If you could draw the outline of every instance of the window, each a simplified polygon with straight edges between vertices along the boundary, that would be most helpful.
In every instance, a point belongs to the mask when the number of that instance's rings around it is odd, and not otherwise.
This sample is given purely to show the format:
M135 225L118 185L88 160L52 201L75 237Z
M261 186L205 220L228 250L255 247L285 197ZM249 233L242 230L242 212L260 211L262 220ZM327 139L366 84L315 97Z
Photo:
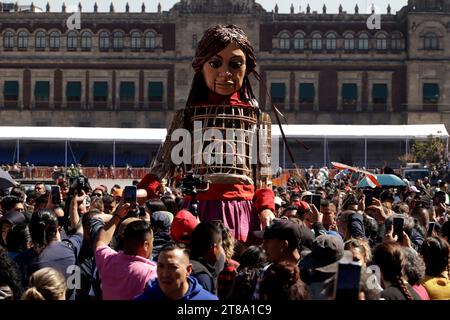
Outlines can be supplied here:
M376 38L376 49L379 50L386 50L387 48L387 38L385 34L378 34Z
M45 32L41 31L40 31L36 33L35 42L35 48L38 49L45 49L46 47L46 36Z
M438 84L430 83L426 83L424 84L423 85L423 103L427 103L434 104L438 102L440 97L440 93L439 86Z
M106 50L110 48L110 44L109 33L105 31L104 31L100 33L99 40L99 46L101 50Z
M355 84L343 84L342 87L342 95L343 103L344 105L349 104L356 104L358 95L357 92L357 85Z
M148 98L150 102L162 102L163 100L163 83L161 82L149 82L148 89Z
M283 83L272 83L271 86L271 91L270 91L273 103L279 103L283 104L285 101L286 91L285 84Z
M347 50L354 50L355 48L355 40L353 35L351 34L346 34L344 38L344 49Z
M364 33L360 35L358 41L358 49L361 50L368 50L369 48L369 38L367 34Z
M391 49L394 50L403 50L403 41L402 37L398 34L393 34L391 40Z
M38 102L45 102L49 101L49 97L50 89L49 81L36 81L35 86L35 90L34 95L35 93L35 101Z
M67 101L74 102L80 102L81 100L81 82L77 81L69 81L68 83L67 81L66 92Z
M52 49L59 49L60 47L60 34L57 32L55 31L51 33L50 36L49 41L50 39L49 47Z
M196 49L197 47L198 41L197 36L195 33L192 37L192 49Z
M386 104L388 99L388 89L387 84L373 84L372 93L372 100L373 104Z
M294 37L294 49L299 50L304 50L305 45L304 38L303 34L299 33L297 33Z
M336 50L337 45L336 44L336 35L334 34L328 34L326 38L326 49L329 50Z
M279 48L282 50L289 50L290 48L290 37L288 33L284 32L280 35L279 40Z
M14 48L14 36L13 32L9 31L8 31L4 34L3 39L3 45L5 49L10 49Z
M156 36L154 32L153 32L150 31L145 34L145 48L148 49L152 49L156 48ZM196 49L196 45L195 43L195 47Z
M88 31L84 31L81 35L81 48L84 50L90 50L92 46L92 36L90 32ZM109 42L109 39L108 40Z
M425 35L423 39L424 43L424 49L432 50L436 50L439 49L439 43L438 38L436 34L430 32Z
M321 50L322 48L322 38L320 34L314 34L312 38L312 49L315 50Z
M120 85L120 101L123 102L134 102L135 96L135 86L134 82L121 82Z
M18 81L5 81L4 84L3 90L4 100L7 101L16 101L18 100L19 92L19 85Z
M124 45L124 36L123 32L119 31L115 32L114 31L113 38L113 48L117 50L118 49L123 49Z
M131 37L131 48L134 49L140 49L141 47L141 36L140 32L134 31L136 32L132 32Z
M94 82L94 95L93 95L95 103L96 102L106 102L108 97L108 83L105 81L101 81L97 82Z
M76 49L77 47L77 33L74 31L70 31L67 36L67 48L70 49Z
M301 83L299 87L299 102L302 103L314 103L315 93L315 88L313 83Z
M27 49L28 47L28 33L25 31L20 31L18 35L18 48L21 49Z

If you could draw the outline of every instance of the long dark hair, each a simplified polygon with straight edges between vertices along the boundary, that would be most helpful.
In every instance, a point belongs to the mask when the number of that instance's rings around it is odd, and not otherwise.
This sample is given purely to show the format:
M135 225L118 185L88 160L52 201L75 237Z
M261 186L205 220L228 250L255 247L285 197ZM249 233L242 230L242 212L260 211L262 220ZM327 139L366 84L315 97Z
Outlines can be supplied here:
M207 101L207 94L209 90L205 82L202 72L203 65L212 57L219 52L227 47L231 43L235 43L244 53L246 57L246 74L244 78L243 84L238 93L241 100L247 102L255 98L248 76L252 73L259 82L262 79L255 69L256 65L256 59L253 47L242 29L235 25L218 25L206 30L202 38L198 44L192 66L195 72L187 102L187 107L197 103Z
M438 276L449 268L449 255L450 247L446 240L440 237L428 237L423 243L421 247L421 251L426 267L426 275L434 277Z
M271 266L267 271L260 285L260 294L264 299L275 301L298 300L305 300L309 299L309 293L305 285L300 278L300 272L298 266L295 264L287 262L280 262Z
M396 242L385 242L380 244L375 248L373 256L373 260L380 269L382 273L384 279L393 283L397 285L398 289L403 293L407 300L413 300L413 297L407 286L403 280L404 269L407 262L401 246Z
M32 240L35 250L39 255L45 247L51 242L55 240L58 229L58 220L54 212L48 209L41 209L36 212L32 215L30 226L29 226Z

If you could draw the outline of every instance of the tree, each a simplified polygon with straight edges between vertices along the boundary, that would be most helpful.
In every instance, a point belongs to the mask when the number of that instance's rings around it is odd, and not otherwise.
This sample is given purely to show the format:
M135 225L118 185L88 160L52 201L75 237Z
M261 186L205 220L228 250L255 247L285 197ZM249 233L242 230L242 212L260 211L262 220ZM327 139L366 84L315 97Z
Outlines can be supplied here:
M446 164L445 154L446 146L443 140L438 137L434 137L431 135L424 141L415 141L412 146L411 151L412 153L419 162L430 165L429 167L435 166L439 168Z
M413 154L409 153L405 153L405 154L398 157L397 159L401 162L402 166L406 166L407 163L415 162L417 161L416 158Z

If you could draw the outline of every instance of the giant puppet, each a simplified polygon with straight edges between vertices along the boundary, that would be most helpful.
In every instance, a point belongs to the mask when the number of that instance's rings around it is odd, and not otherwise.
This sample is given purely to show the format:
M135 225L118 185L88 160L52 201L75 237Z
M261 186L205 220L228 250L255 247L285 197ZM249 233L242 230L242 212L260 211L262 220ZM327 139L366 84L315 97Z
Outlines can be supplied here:
M274 216L274 195L270 187L270 178L271 124L270 117L259 109L250 81L249 76L253 74L259 82L260 77L256 70L256 60L253 47L242 29L234 25L212 27L207 30L198 44L192 66L195 73L185 109L177 112L169 129L167 138L155 159L151 172L159 178L171 178L176 168L182 168L208 181L207 191L197 193L195 199L198 204L197 209L200 220L222 220L238 241L251 243L253 232L269 225Z

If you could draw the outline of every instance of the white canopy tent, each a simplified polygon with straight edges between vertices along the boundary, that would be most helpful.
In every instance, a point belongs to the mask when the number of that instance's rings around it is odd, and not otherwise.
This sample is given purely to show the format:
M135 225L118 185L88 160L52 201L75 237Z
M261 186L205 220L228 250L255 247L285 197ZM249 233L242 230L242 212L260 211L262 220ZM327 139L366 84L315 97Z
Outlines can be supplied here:
M425 124L423 125L283 125L282 127L287 139L291 138L306 139L323 139L323 158L324 167L327 163L327 159L328 149L327 151L328 140L335 139L340 139L344 140L357 139L364 140L364 164L367 168L367 140L383 140L390 141L394 140L405 141L405 149L408 154L409 150L409 140L420 140L428 138L429 136L438 137L446 140L446 157L448 157L449 135L444 124ZM281 132L279 126L272 124L272 137L281 137ZM285 154L285 150L282 152Z
M429 124L424 125L283 125L283 129L286 137L297 138L350 138L391 140L406 139L425 139L431 135L437 137L448 138L449 136L444 124ZM279 126L272 124L272 136L281 136Z
M0 126L0 140L16 140L39 141L66 141L89 142L97 142L95 141L107 142L111 141L130 142L161 143L165 138L167 130L165 129L126 128L111 128L77 127L4 127Z
M20 141L54 141L65 142L66 163L67 161L67 142L112 142L114 156L116 142L160 144L166 139L167 129L127 128L104 128L82 127L22 127L0 126L0 141L17 141L17 157L19 159ZM365 164L367 161L367 140L396 140L405 141L407 151L409 148L409 140L427 139L430 135L446 139L448 152L448 143L449 135L444 124L428 124L424 125L283 125L283 130L287 139L291 138L308 139L324 139L324 166L327 162L327 140L332 139L363 139L365 144ZM272 139L281 139L281 133L278 125L272 123Z
M68 156L68 142L112 142L113 150L113 164L115 167L116 142L135 143L161 144L165 139L167 133L166 129L125 128L105 128L83 127L0 127L0 141L16 141L16 145L17 159L20 159L20 141L36 141L65 142L65 165L67 168Z

